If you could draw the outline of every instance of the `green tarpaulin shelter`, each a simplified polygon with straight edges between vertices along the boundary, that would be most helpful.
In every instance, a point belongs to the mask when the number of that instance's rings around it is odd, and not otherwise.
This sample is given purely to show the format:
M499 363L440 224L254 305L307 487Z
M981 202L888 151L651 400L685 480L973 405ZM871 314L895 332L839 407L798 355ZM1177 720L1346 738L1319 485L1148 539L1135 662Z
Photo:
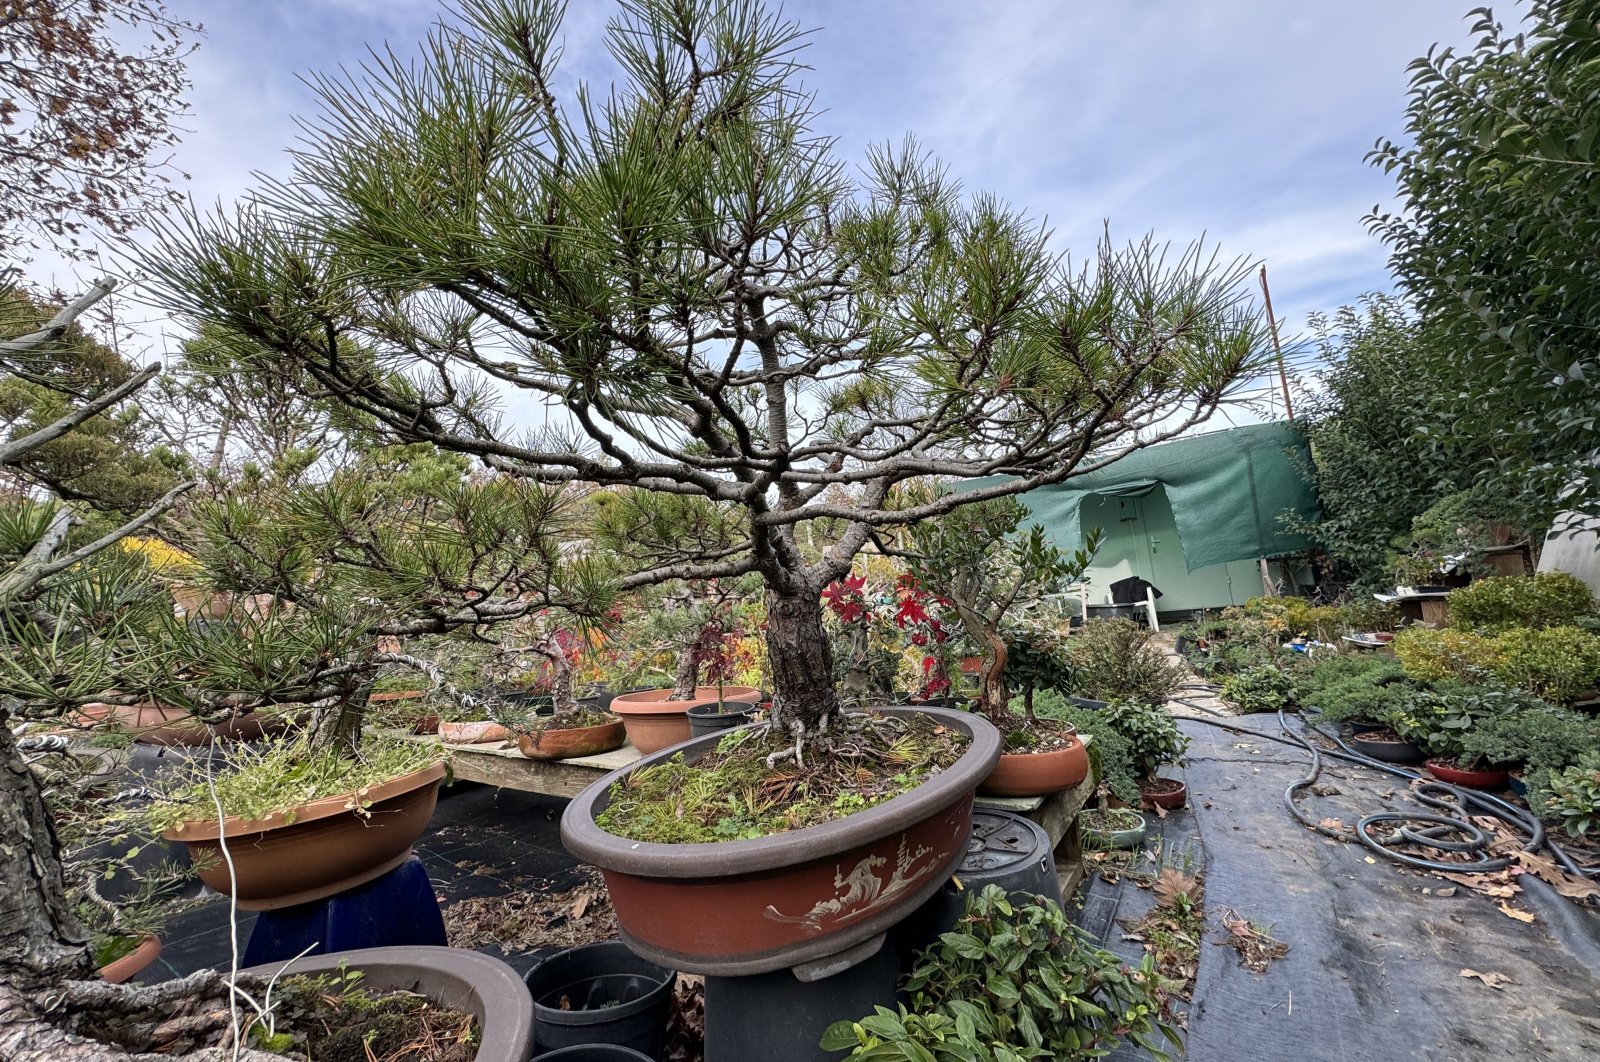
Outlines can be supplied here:
M1162 486L1170 506L1188 571L1228 562L1278 556L1309 548L1311 539L1285 532L1280 517L1287 511L1314 519L1320 510L1314 488L1300 470L1310 465L1305 438L1286 422L1238 427L1141 449L1103 469L1072 477L1059 484L1036 489L1018 497L1058 544L1069 549L1082 546L1084 530L1080 525L1080 508L1091 495L1114 498L1140 498Z

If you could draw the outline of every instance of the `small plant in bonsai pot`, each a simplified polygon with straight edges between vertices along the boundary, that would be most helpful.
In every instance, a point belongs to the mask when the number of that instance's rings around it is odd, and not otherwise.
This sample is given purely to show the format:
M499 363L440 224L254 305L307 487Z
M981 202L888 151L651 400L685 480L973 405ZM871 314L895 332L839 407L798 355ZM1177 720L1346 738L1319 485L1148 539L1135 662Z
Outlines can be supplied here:
M1107 724L1121 734L1128 742L1132 764L1138 778L1139 791L1144 800L1159 808L1182 807L1187 798L1187 789L1180 780L1159 777L1158 771L1162 766L1178 762L1189 743L1188 737L1181 732L1176 719L1165 708L1131 701L1117 701L1105 709Z
M1390 719L1394 732L1404 739L1420 745L1429 756L1424 765L1436 777L1445 782L1477 788L1496 788L1505 784L1509 773L1503 764L1487 762L1481 755L1471 751L1467 738L1487 718L1503 714L1508 708L1502 699L1482 696L1472 687L1457 682L1411 693Z
M849 1060L928 1059L943 1062L1037 1058L1077 1060L1103 1057L1125 1040L1164 1062L1183 1050L1152 955L1132 968L1067 919L1059 904L1042 897L1011 897L993 884L968 897L965 914L954 929L921 954L901 985L911 1002L895 1011L879 1006L873 1016L832 1024L820 1040L823 1050L850 1050Z
M189 847L205 883L222 894L233 894L242 910L268 910L324 898L379 877L405 860L430 819L446 769L437 747L372 739L353 755L330 747L318 750L301 741L282 741L261 747L237 746L224 754L223 770L211 773L194 763L162 780L162 797L136 813L138 822L155 832Z
M567 629L556 629L544 633L532 641L526 649L542 658L547 668L547 684L554 711L549 715L538 715L524 706L509 705L501 709L501 719L515 736L521 753L531 759L558 760L598 754L619 748L626 739L623 721L615 714L581 706L575 696L573 681L575 647L579 640Z
M1011 713L1011 686L1018 678L1009 668L1012 644L1027 637L1014 630L1014 615L1083 575L1100 538L1093 534L1086 547L1070 555L1049 542L1041 524L1018 533L1026 510L1013 498L976 503L910 528L908 562L917 581L950 602L968 639L984 649L978 680L978 707L1003 734L1006 750L982 791L1003 796L1043 795L1076 786L1087 776L1089 764L1084 748L1072 729L1040 720L1034 712L1034 688L1042 678L1053 685L1070 677L1054 658L1036 653L1023 683L1022 716Z

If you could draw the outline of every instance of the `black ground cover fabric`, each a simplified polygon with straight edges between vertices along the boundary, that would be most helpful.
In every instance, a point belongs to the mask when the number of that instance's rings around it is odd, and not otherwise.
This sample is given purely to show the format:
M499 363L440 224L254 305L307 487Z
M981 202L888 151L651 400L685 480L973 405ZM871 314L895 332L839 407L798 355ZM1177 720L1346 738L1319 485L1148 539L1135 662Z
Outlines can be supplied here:
M1395 1060L1597 1059L1600 1053L1600 918L1533 882L1511 904L1535 916L1529 925L1501 912L1493 900L1435 875L1401 869L1358 846L1325 839L1292 821L1282 804L1282 791L1310 767L1304 751L1185 720L1182 728L1193 738L1186 774L1192 808L1152 822L1169 866L1188 862L1205 872L1206 934L1189 1018L1188 1057L1192 1062L1385 1062ZM1327 765L1320 783L1338 792L1305 797L1314 814L1350 823L1379 810L1416 808L1402 780L1351 765ZM1116 886L1091 878L1075 918L1112 948L1134 959L1141 945L1123 939L1119 919L1139 917L1151 905L1150 894L1125 879ZM1219 945L1223 909L1265 925L1292 950L1260 976L1242 967L1234 950ZM1279 733L1275 715L1229 720L1266 735ZM1462 970L1510 978L1496 989ZM1142 1053L1122 1050L1113 1059L1138 1059Z

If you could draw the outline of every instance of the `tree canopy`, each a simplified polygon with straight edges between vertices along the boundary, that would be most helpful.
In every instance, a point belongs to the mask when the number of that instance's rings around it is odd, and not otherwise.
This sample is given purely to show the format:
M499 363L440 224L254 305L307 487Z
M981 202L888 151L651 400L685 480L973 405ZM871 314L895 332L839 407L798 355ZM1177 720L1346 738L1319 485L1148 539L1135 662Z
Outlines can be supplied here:
M781 701L814 723L836 711L817 596L876 531L1059 480L1185 430L1208 416L1258 363L1261 331L1242 284L1248 271L1194 247L1172 254L1150 240L1117 251L1107 240L1085 269L1051 248L1045 227L990 195L966 195L914 141L870 150L859 179L813 125L814 107L799 85L801 28L751 0L629 0L619 4L606 40L619 75L609 92L584 85L563 99L555 92L561 5L550 0L481 0L435 30L416 62L384 50L358 75L313 78L323 106L287 180L266 183L246 208L173 221L148 264L168 309L237 335L368 417L389 437L465 453L510 476L700 498L737 512L735 545L632 573L622 585L760 573L769 591L769 637ZM961 479L1006 476L972 491L902 505L900 486L923 477ZM500 411L518 393L550 410L546 427L519 431ZM801 550L795 528L827 518L839 532L818 558Z
M1600 494L1600 357L1600 178L1600 3L1595 0L1533 0L1522 25L1508 31L1487 8L1474 11L1476 42L1469 50L1436 49L1413 64L1405 142L1381 140L1371 160L1395 176L1404 209L1370 218L1373 228L1391 246L1391 269L1433 333L1434 359L1449 366L1451 431L1499 441L1497 462L1515 463L1548 494L1564 493L1569 507L1591 509Z

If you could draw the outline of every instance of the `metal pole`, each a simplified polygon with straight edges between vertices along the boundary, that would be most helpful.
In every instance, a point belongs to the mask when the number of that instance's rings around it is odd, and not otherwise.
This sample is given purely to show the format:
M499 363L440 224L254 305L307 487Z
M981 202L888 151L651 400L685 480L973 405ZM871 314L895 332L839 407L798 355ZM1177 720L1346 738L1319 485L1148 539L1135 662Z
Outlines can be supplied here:
M1293 421L1293 414L1290 393L1279 335L1272 306L1266 268L1263 264L1260 269L1259 275L1260 285L1263 292L1272 341L1274 346L1287 419Z

